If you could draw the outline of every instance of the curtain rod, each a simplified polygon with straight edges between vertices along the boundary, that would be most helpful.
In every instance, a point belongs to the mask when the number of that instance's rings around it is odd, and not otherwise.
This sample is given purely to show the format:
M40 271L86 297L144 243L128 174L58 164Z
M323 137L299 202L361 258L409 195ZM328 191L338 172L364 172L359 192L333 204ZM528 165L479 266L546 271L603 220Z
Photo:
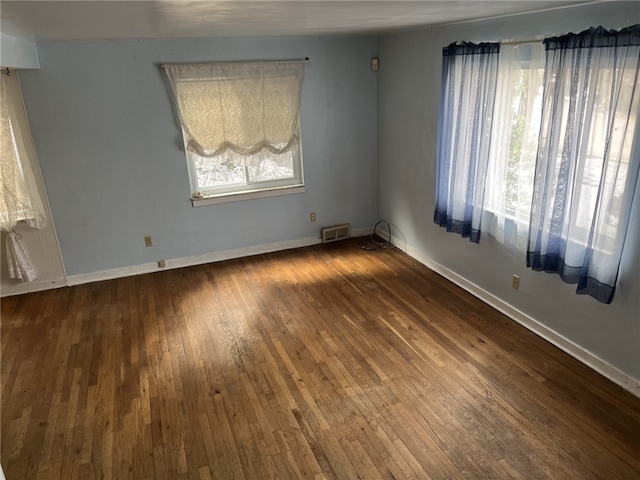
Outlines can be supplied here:
M308 63L310 61L310 57L306 57L303 59L297 60L262 60L252 61L255 62L292 62L304 60L305 63ZM240 61L236 62L209 62L212 63L251 63L249 62L245 62ZM167 64L160 64L161 68L166 68Z
M540 38L538 39L521 40L507 41L498 41L495 43L499 43L502 45L519 45L526 44L539 43L543 43L544 39Z

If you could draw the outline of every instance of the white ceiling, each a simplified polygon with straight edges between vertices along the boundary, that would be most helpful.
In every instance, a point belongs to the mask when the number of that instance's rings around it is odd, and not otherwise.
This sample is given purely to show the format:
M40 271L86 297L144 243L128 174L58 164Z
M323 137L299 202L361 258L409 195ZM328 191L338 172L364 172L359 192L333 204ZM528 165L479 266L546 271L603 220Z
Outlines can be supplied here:
M38 42L61 41L87 41L147 38L233 37L336 35L366 33L380 34L422 26L517 14L596 2L554 0L468 1L441 1L437 0L409 1L378 0L342 1L338 0L312 1L303 0L271 1L223 0L197 1L184 0L128 1L99 0L85 1L20 1L0 0L0 31L4 34Z

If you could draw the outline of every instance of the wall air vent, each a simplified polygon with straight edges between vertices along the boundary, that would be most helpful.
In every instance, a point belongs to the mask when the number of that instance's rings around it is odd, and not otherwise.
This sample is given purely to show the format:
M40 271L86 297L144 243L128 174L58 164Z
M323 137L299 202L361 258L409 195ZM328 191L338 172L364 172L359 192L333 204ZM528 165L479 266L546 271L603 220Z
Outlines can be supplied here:
M343 224L327 227L321 229L322 243L327 243L345 239L350 237L350 223Z

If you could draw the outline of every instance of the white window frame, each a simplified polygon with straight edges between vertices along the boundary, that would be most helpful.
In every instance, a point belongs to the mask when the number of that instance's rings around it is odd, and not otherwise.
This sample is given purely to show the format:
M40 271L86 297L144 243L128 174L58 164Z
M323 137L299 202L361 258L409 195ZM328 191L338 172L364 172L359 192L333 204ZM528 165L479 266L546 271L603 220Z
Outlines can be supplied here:
M301 141L293 149L293 177L273 180L249 181L249 165L244 165L246 183L217 187L201 188L198 184L198 175L196 164L197 154L185 149L193 206L200 206L276 196L304 193L305 189Z
M303 64L306 60L229 62L202 64L164 65L173 91L176 110L180 120L192 202L194 206L305 192L299 117L300 107L300 91L304 74Z

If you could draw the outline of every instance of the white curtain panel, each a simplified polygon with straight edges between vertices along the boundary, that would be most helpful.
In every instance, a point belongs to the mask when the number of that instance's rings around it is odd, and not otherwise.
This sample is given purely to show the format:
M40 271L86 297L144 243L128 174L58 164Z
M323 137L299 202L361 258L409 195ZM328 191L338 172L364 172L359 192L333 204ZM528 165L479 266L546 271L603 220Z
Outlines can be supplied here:
M26 249L22 242L22 236L15 232L10 232L7 237L6 242L7 266L10 278L18 279L22 281L31 282L37 278L38 274L30 259Z
M640 24L618 32L592 28L585 32L545 40L547 51L543 116L537 160L527 264L533 269L559 274L565 282L577 284L577 293L590 295L604 303L610 303L613 299L640 163L638 152L638 116L640 105Z
M266 149L275 154L280 154L288 151L299 142L300 136L298 117L305 61L294 61L210 63L206 64L183 64L165 65L165 69L172 87L185 138L187 149L203 157L215 157L229 150L244 155L252 155Z
M37 275L21 242L21 235L14 232L18 222L23 221L31 227L39 229L46 225L46 217L31 165L31 160L27 157L25 143L32 141L16 72L0 73L0 180L2 188L0 194L0 229L8 233L6 247L10 277L26 281L33 281Z
M443 49L443 66L439 122L436 195L434 222L451 232L460 234L477 243L481 237L483 211L485 207L485 184L489 159L491 134L498 72L499 44L485 43L479 45L464 42L459 45L454 43Z
M523 253L527 245L537 146L542 110L542 100L545 62L545 51L542 43L536 44L501 45L498 72L498 80L490 152L489 171L487 177L487 196L485 213L488 218L483 223L488 226L489 233L501 243Z

